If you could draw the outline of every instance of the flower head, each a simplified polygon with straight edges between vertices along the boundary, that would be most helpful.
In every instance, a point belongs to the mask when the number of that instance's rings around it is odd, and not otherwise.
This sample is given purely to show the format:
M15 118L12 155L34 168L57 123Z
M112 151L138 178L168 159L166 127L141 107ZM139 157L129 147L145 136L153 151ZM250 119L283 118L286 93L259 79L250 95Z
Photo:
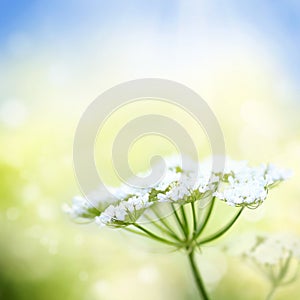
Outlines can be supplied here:
M275 266L280 264L289 257L293 257L300 261L300 240L294 236L286 234L274 234L272 235L261 235L257 236L255 244L249 250L245 251L245 256L252 259L257 263L261 265L268 265Z
M131 198L121 201L115 205L111 205L104 210L100 215L95 217L95 221L98 225L103 226L109 226L116 227L125 226L136 222L143 212L153 204L153 202L149 202L149 195L147 192L146 194L137 196L129 197Z
M251 208L256 207L262 203L263 203L267 196L269 189L273 187L290 176L288 171L279 169L272 165L261 165L257 167L251 167L244 162L240 163L233 161L231 161L226 167L222 179L223 184L219 188L213 195L224 201L231 206L246 206ZM232 163L232 168L229 167Z
M200 163L192 160L186 160L185 168L181 165L179 157L173 157L165 160L163 165L156 166L157 170L161 170L162 178L155 184L150 185L144 188L136 188L129 186L123 185L119 188L110 188L106 189L102 188L90 194L87 198L79 197L74 198L71 206L66 206L65 209L73 218L84 218L90 220L95 220L97 224L101 225L116 226L124 226L136 222L148 208L153 207L162 203L176 203L180 205L201 200L213 196L225 202L231 206L246 206L252 208L256 207L264 202L268 194L268 190L291 175L286 171L279 169L272 165L261 165L257 167L250 167L246 161L235 161L227 158L224 170L219 169L212 171L211 166L212 161L206 160Z

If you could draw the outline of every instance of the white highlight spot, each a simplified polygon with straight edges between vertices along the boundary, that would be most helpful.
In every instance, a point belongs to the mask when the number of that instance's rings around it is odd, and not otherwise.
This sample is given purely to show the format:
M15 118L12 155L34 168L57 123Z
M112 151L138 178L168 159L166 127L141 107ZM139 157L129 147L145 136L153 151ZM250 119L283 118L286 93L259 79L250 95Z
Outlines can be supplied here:
M27 109L22 101L15 99L10 99L12 100L7 100L0 104L0 122L2 122L5 126L9 127L14 128L18 127L24 123L28 115L28 113Z

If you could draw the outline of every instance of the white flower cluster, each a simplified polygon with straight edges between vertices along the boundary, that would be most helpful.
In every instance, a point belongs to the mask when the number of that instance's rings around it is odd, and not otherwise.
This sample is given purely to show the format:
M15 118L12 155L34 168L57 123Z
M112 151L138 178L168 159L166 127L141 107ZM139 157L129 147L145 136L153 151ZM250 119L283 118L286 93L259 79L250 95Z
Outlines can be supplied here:
M263 164L257 167L249 167L246 162L237 163L231 160L232 168L226 166L222 181L225 183L213 194L218 198L224 201L231 206L241 206L256 207L262 203L266 199L269 189L290 176L290 172L279 169L272 165L265 165Z
M72 205L64 204L63 207L64 212L68 214L73 218L76 219L81 217L84 218L89 216L89 211L94 209L94 206L88 200L81 196L75 196L72 200Z
M160 192L157 195L158 202L169 202L186 203L194 201L199 200L212 193L215 189L216 185L219 181L219 177L213 176L212 178L206 177L203 174L194 172L186 173L182 172L178 172L178 179L171 181L169 185L164 189L156 189Z
M163 176L161 180L148 188L132 188L124 185L117 189L110 188L109 192L104 189L95 192L86 199L82 197L74 197L72 206L68 206L64 209L74 218L84 218L96 221L98 225L123 226L136 222L141 215L152 205L158 205L162 202L166 202L182 204L197 201L213 195L223 201L232 206L247 206L252 207L260 204L265 200L269 188L281 181L287 178L289 174L270 165L264 165L254 168L249 167L245 161L240 162L229 160L226 161L224 172L221 170L211 172L211 163L207 160L201 163L189 160L185 165L183 170L178 158L173 157L164 161L167 165L167 169L162 171Z
M108 191L103 187L99 187L98 189L90 193L87 197L79 196L75 196L72 200L72 205L64 204L62 209L74 219L78 219L82 218L85 219L89 219L93 218L101 212L105 210L108 206L117 202L120 197L123 197L124 194L120 195L121 190L112 188Z
M300 260L300 240L294 236L287 234L275 234L273 235L258 236L255 244L251 248L251 249L245 252L246 257L253 259L257 263L261 265L267 265L276 266L281 264L285 261L290 257L297 258L295 259Z
M107 225L116 226L120 226L133 223L140 217L143 212L153 204L153 202L149 202L149 195L148 193L138 196L134 196L125 201L121 201L118 205L111 205L103 212L98 216L95 217L95 221L98 225L103 226Z

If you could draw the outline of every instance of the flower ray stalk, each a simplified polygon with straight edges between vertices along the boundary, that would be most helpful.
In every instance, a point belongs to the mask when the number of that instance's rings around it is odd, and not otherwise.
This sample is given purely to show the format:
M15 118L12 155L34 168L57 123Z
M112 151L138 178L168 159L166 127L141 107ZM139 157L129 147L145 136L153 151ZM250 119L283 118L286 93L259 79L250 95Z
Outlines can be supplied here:
M169 245L171 246L175 246L176 247L180 246L180 244L170 241L159 236L155 234L147 229L136 223L132 224L132 225L144 232L151 238L153 239Z
M238 212L227 225L226 225L218 231L215 233L203 239L198 242L198 245L202 245L206 243L210 242L220 237L224 234L232 227L239 217L243 211L244 209L244 207L242 207Z
M206 227L209 219L213 210L215 202L215 197L212 197L207 213L205 214L203 222L199 224L198 230L195 236L197 238L199 237Z
M184 237L185 238L186 238L186 234L184 226L179 216L176 208L174 204L173 203L171 204L174 214L175 218L177 222L177 224L180 229L181 230Z
M148 215L145 215L145 218L153 225L159 230L163 233L164 233L170 237L170 238L174 239L179 242L181 241L179 237L172 231L161 226L157 221L153 221Z
M165 218L161 216L159 211L154 207L153 206L152 210L156 216L165 228L175 235L173 236L176 236L176 239L180 241L181 240L177 233L176 234L176 230L174 230L174 227L173 229L169 223L168 224L167 218Z
M197 230L197 218L195 205L194 201L192 202L191 203L192 214L193 220L193 232L192 234L194 240Z
M186 237L187 240L189 236L189 225L186 214L185 207L186 206L182 205L181 204L180 209L182 216L184 229Z

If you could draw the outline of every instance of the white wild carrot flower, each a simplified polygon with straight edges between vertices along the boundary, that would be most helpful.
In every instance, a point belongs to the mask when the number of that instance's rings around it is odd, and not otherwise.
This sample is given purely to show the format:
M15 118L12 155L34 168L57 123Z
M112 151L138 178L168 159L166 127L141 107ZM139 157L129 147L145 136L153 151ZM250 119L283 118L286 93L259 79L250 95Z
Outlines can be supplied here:
M93 222L102 227L118 228L132 232L173 247L177 250L186 251L199 291L203 299L209 299L195 262L194 252L202 246L215 240L222 236L234 225L245 208L255 208L264 202L268 194L269 190L290 176L289 172L279 169L272 165L261 165L257 167L250 167L246 161L236 161L228 159L222 169L222 164L212 169L212 160L208 159L200 163L190 160L185 160L185 164L181 164L180 157L171 157L155 167L149 172L133 180L144 181L142 185L122 185L118 188L103 187L91 193L85 197L79 196L74 198L71 205L65 205L65 211L73 218ZM251 249L247 255L261 265L268 266L277 266L278 261L288 268L291 256L300 257L300 248L298 243L284 243L284 246L275 239L261 239ZM217 198L236 209L236 214L220 228L214 228L207 233L206 229L209 223ZM161 176L156 183L149 181L152 170ZM274 272L283 278L284 272L280 268L279 273ZM168 207L168 218L163 209ZM269 251L270 246L273 250L272 256ZM141 224L141 219L146 222Z

